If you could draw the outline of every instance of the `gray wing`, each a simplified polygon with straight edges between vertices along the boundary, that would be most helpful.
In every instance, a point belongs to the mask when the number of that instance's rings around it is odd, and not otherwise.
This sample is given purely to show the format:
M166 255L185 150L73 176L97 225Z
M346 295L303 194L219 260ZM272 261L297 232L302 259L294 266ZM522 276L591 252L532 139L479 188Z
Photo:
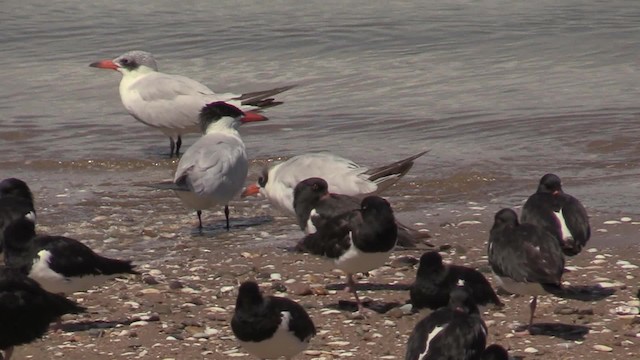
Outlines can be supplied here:
M233 94L216 94L206 86L196 81L183 76L158 73L150 73L132 84L121 93L123 104L130 114L140 121L150 126L167 129L176 133L187 132L198 132L199 114L203 106L214 101L226 101L245 110L251 110L255 107L242 106L240 100L231 100L239 95Z
M360 176L368 169L357 164L351 160L329 153L322 152L318 153L309 153L296 156L288 160L277 169L276 175L277 179L288 187L292 189L302 180L312 177L320 177L327 181L329 188L329 192L338 194L351 195L367 194L375 191L377 186L374 182L367 180L366 176Z
M230 198L236 195L242 188L248 172L248 162L246 157L245 146L239 138L223 134L211 134L204 136L191 146L183 155L178 165L174 179L174 183L200 195L210 195L214 193L221 193L233 192L225 196Z

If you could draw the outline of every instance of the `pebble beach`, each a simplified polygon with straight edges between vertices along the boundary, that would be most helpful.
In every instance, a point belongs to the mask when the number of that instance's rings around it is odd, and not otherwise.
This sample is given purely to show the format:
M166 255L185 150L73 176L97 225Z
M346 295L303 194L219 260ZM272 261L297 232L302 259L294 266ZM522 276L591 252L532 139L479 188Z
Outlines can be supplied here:
M225 232L222 211L207 212L204 233L197 233L195 215L181 208L172 194L135 188L125 198L105 191L83 202L92 208L91 217L79 222L60 223L59 215L69 206L60 200L65 194L45 191L39 206L40 231L71 236L80 239L97 251L109 256L133 259L142 275L120 279L84 293L76 293L71 297L90 310L85 314L65 317L62 331L48 333L43 340L15 349L19 358L46 359L76 358L107 359L211 359L252 358L239 348L230 326L238 283L254 278L266 294L285 296L300 302L308 310L319 331L307 351L297 357L303 359L403 359L407 339L413 327L427 312L413 313L408 305L408 287L415 277L417 260L427 246L420 245L421 249L397 249L386 265L359 279L358 291L376 312L365 317L353 313L350 294L344 291L344 274L331 268L327 262L310 255L293 252L289 249L301 236L295 221L272 210L264 199L249 198L232 203L232 230ZM535 323L541 325L541 334L521 336L517 329L526 322L529 298L499 292L504 308L485 307L480 310L489 328L488 343L501 343L517 358L584 359L635 359L640 348L640 323L637 278L640 274L638 248L635 243L640 223L634 217L597 213L590 214L594 236L583 252L567 261L564 285L609 289L613 294L597 301L566 300L547 296L540 298ZM486 244L497 204L470 202L418 212L412 206L416 200L405 196L416 184L409 180L390 189L386 195L394 205L397 218L431 234L430 242L441 251L446 262L474 267L483 272L495 286L487 263ZM80 202L71 206L77 210Z

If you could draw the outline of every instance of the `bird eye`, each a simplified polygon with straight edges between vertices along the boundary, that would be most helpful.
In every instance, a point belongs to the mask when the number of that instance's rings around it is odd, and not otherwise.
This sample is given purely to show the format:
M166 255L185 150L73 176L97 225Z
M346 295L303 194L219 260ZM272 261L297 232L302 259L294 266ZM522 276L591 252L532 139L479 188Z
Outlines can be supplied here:
M129 64L129 59L125 58L124 58L120 60L120 62L122 65L126 65Z
M260 187L266 187L266 178L262 176L261 175L258 179L258 183Z

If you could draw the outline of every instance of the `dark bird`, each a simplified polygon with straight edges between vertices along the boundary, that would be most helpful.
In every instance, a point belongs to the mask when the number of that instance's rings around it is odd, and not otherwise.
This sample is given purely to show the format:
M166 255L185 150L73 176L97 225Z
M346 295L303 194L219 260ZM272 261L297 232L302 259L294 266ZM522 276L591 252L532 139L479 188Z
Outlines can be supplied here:
M509 360L509 355L506 349L501 346L497 344L492 344L485 349L480 356L480 360Z
M314 233L317 227L322 225L326 220L354 210L360 209L361 205L361 199L349 195L330 193L328 190L329 184L322 178L312 177L299 182L294 189L293 204L299 226L307 234ZM416 248L416 244L419 240L428 246L433 247L433 245L423 240L431 237L426 233L422 233L405 225L395 220L397 231L397 245L407 248Z
M46 290L53 293L66 295L80 291L84 291L101 284L110 279L128 274L137 274L131 262L103 257L97 254L84 244L77 240L61 236L35 235L35 224L26 218L21 218L8 225L4 233L5 238L4 247L5 264L9 267L17 269L37 282Z
M8 224L15 220L23 217L27 215L35 222L36 218L36 212L34 208L34 200L31 190L25 182L16 178L8 178L0 181L0 254L2 251L2 247L4 236L4 230Z
M451 293L448 306L436 310L417 323L409 338L406 352L405 360L436 360L444 359L467 360L478 360L485 347L486 343L487 329L479 313L478 308L465 288L456 288Z
M240 286L236 303L235 311L231 321L231 327L234 334L244 349L251 354L261 359L271 359L283 357L290 359L307 348L311 339L317 333L314 324L304 308L295 301L285 298L273 296L263 296L257 284L251 281L247 281Z
M316 231L309 233L298 245L298 249L333 260L336 267L347 274L347 285L354 295L358 308L362 311L362 305L356 292L353 274L367 272L384 265L396 244L397 234L397 227L392 208L386 200L375 195L364 197L358 209L339 208L330 201L319 201L326 197L343 198L339 195L327 193L327 183L321 178L311 178L303 181L297 185L294 194L294 202L296 210L305 207L304 211L310 214L306 220L299 216L301 227L305 222Z
M443 264L441 255L435 251L424 253L421 257L415 281L411 288L410 293L411 302L414 308L418 309L423 308L437 309L446 306L449 302L449 296L452 290L461 285L467 287L474 302L479 305L484 305L492 303L498 306L503 305L495 293L491 285L482 273L474 269L463 266Z
M591 234L589 220L586 210L579 200L563 191L560 178L553 174L546 174L541 178L537 191L529 197L522 208L521 223L530 223L544 228L558 240L564 254L568 256L576 256L586 244Z
M532 324L537 303L537 296L562 292L561 279L564 269L564 257L558 241L545 229L536 225L527 223L519 224L515 211L507 208L496 212L494 224L491 229L488 247L488 260L500 286L509 292L522 295L529 295L533 297L530 304L530 310L529 327Z
M85 312L84 308L62 296L45 291L37 282L29 278L16 269L0 268L0 348L4 353L4 360L9 360L15 346L29 343L43 336L49 328L50 323L57 320L62 316L66 314Z

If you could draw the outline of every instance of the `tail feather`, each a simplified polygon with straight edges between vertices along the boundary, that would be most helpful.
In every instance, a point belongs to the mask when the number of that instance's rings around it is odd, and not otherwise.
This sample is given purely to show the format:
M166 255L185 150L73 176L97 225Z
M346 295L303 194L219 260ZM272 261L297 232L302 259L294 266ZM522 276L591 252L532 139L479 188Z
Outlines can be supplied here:
M396 220L396 224L398 228L397 241L397 246L408 248L416 248L418 244L423 244L429 247L434 247L434 245L425 240L431 238L431 236L429 233L416 230L397 221Z
M286 86L267 90L248 93L243 94L233 100L240 100L242 105L257 106L255 107L263 108L276 106L282 104L282 102L277 102L271 97L293 88L298 85L290 85Z
M48 293L49 297L47 304L55 316L57 318L62 316L66 314L75 314L82 313L86 312L86 308L77 304L75 301L69 299L62 295L50 293Z
M125 260L113 259L99 256L99 262L95 267L100 270L101 273L105 275L128 274L139 274L139 272L134 269L135 267L130 260Z
M381 192L392 185L405 175L413 166L415 160L431 150L427 150L417 154L390 164L368 170L365 174L369 175L369 180L375 182L378 186L377 192Z

